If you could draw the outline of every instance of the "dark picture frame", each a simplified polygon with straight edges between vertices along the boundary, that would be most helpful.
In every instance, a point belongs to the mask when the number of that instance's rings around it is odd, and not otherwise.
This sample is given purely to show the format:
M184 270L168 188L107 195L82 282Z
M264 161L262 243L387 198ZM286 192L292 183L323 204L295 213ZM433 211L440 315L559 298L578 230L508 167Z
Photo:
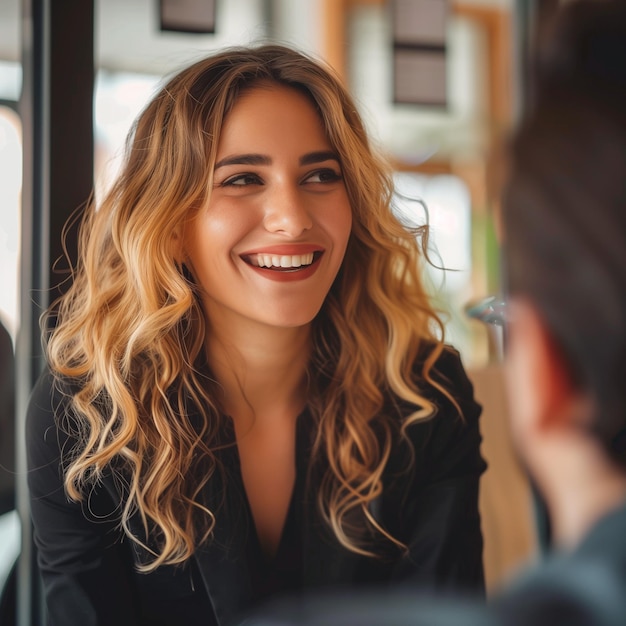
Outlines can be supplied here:
M446 108L448 100L447 87L447 25L450 9L449 0L393 0L392 6L393 58L393 102L397 104L411 104Z
M216 21L216 0L159 0L159 22L161 31L203 34L214 34Z

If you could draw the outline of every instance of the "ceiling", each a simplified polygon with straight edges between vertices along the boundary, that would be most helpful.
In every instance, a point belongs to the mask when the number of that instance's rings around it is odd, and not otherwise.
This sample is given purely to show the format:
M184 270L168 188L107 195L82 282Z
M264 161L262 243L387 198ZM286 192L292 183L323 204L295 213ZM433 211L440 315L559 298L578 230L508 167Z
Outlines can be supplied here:
M119 71L128 71L157 74L167 73L210 50L225 46L254 42L270 36L286 41L296 41L302 47L314 50L319 47L321 0L217 0L216 21L216 35L160 32L158 14L158 0L95 0L95 62L98 67ZM19 62L21 55L21 0L0 0L0 60ZM270 19L272 14L280 19Z
M216 35L204 35L160 32L158 24L158 0L95 0L95 51L96 65L107 69L162 74L173 70L206 51L229 45L254 41L270 36L281 41L297 43L300 47L315 52L321 52L324 21L323 12L324 0L216 0ZM0 60L19 61L21 54L20 47L21 5L28 0L0 0ZM514 0L451 0L466 6L495 6L510 7ZM363 5L376 3L362 1Z

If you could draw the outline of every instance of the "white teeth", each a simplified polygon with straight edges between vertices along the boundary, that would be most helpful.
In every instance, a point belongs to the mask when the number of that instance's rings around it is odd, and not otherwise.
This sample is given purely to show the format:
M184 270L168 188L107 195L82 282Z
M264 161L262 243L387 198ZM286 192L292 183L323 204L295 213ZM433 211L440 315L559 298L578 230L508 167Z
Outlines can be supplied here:
M309 265L313 262L314 253L307 253L309 254L295 255L275 255L263 254L251 255L249 258L250 263L255 266L262 267L270 267L291 268Z

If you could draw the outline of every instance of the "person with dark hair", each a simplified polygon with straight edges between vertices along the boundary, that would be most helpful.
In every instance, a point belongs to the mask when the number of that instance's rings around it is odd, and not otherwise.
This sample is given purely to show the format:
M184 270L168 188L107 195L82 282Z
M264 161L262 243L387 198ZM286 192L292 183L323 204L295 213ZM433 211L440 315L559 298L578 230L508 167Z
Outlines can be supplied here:
M536 87L530 106L510 143L510 163L502 200L504 245L508 296L507 319L506 375L514 442L546 502L552 529L551 553L536 566L496 592L485 605L470 598L410 597L401 592L371 591L366 594L291 599L243 622L248 626L322 625L327 626L621 626L626 623L626 4L621 0L579 0L563 5L538 46L535 70Z
M479 407L457 351L444 344L442 324L420 280L428 227L406 228L394 213L391 168L371 144L355 104L337 76L324 63L284 46L272 44L222 50L189 66L169 79L140 115L129 138L125 163L109 194L87 208L81 227L79 260L71 287L51 311L57 321L46 339L47 370L34 389L27 416L28 479L35 540L48 610L54 625L225 626L237 614L270 597L290 591L383 584L483 590L482 543L478 505L479 479L486 466L480 454Z

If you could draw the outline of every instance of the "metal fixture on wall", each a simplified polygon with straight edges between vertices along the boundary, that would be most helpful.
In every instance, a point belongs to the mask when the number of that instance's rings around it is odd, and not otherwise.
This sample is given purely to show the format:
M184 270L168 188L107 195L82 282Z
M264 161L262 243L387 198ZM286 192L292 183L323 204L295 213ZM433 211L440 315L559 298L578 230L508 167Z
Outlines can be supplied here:
M392 5L393 39L393 65L394 87L393 99L395 103L415 104L442 107L447 106L447 85L446 52L447 23L449 11L449 0L393 0Z
M190 33L209 34L215 33L216 10L216 0L159 0L160 30L165 31L170 31Z

